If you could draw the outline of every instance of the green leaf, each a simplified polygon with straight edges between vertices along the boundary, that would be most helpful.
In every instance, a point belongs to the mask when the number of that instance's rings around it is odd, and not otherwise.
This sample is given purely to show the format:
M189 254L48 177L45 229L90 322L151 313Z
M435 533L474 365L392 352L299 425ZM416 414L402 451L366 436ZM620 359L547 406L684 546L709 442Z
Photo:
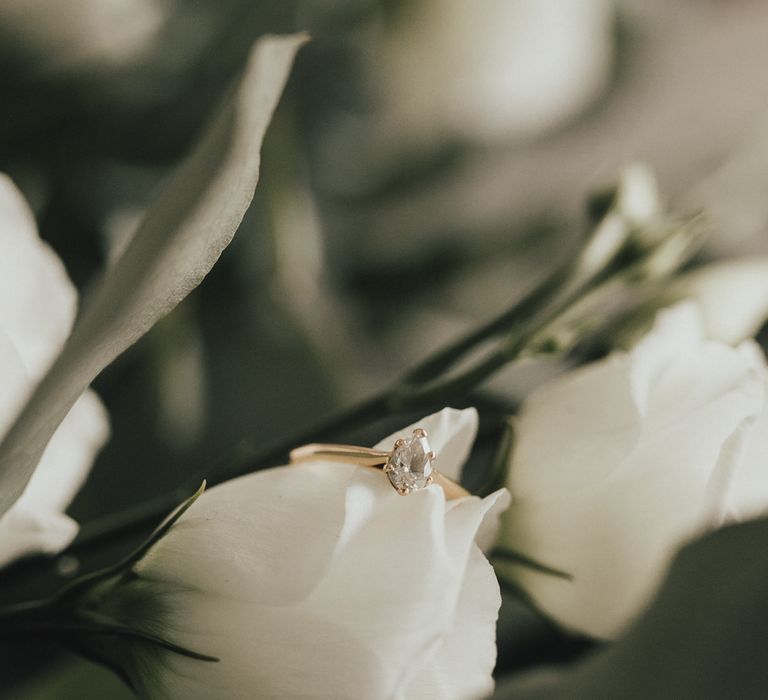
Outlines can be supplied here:
M118 562L75 579L55 596L55 600L60 601L76 598L86 589L94 585L98 581L130 574L130 569L134 563L141 559L154 544L159 541L202 494L207 486L204 480L197 491L173 510L142 544L132 552Z
M505 423L503 432L490 467L481 486L474 490L476 494L482 497L486 496L501 488L506 484L509 468L511 455L515 440L515 424L514 417L508 417Z
M491 559L501 559L505 561L532 569L541 573L568 580L573 580L573 575L554 568L531 558L524 554L507 548L497 547L491 554Z

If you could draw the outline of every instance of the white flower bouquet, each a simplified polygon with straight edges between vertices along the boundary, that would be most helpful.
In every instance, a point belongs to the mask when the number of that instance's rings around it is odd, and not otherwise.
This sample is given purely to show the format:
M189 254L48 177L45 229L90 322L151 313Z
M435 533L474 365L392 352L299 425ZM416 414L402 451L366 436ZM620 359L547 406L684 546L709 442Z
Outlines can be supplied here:
M615 183L589 199L586 236L549 247L538 262L500 244L484 208L467 240L450 232L470 219L478 191L446 181L490 166L485 158L501 141L518 156L580 115L608 84L620 3L484 2L482 11L445 0L425 0L413 8L315 8L309 3L200 3L199 7L81 0L67 14L41 3L0 6L16 40L0 53L20 74L0 127L0 254L0 640L5 651L0 697L129 697L175 699L472 700L482 698L760 698L768 695L762 652L768 621L763 588L768 569L768 386L764 325L768 319L768 260L756 253L724 257L712 242L724 204L713 200L713 217L690 205L713 185L706 178L665 204L649 166L616 167ZM344 37L366 37L365 80L379 86L381 103L365 117L333 114L316 70L335 64L334 87L347 80L329 39L347 21ZM453 279L484 255L486 272L503 262L504 303L497 303L477 279L452 307ZM304 33L249 34L251 22L286 24L289 13L317 30L315 50ZM28 86L69 99L38 118L24 118ZM102 252L56 237L63 223L93 224ZM24 134L58 133L54 156L20 156ZM435 194L402 195L410 150ZM347 295L329 291L326 276L346 267ZM489 190L483 204L500 215L507 203ZM269 230L259 243L235 233L243 227ZM421 233L380 235L399 223ZM520 284L507 271L537 271ZM449 151L461 152L458 166L440 160ZM370 136L356 154L355 139L366 129ZM724 172L745 167L743 153ZM196 58L194 70L171 59ZM324 98L303 107L313 89Z

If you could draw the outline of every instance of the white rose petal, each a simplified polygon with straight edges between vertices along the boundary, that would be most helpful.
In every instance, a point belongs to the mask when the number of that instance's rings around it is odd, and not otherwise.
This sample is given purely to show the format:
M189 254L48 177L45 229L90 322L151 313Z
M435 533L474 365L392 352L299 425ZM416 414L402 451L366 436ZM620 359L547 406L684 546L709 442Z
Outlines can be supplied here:
M768 478L766 472L766 457L768 453L768 400L753 425L745 426L743 443L739 446L741 451L736 456L739 461L738 467L729 475L727 499L723 505L724 514L731 520L741 520L753 517L764 516L768 510ZM768 397L768 380L766 380L764 392Z
M0 520L0 566L3 566L21 557L36 553L53 555L67 547L77 534L78 526L76 522L63 513L39 508L35 503L27 504L22 497Z
M768 319L768 257L752 257L706 265L680 277L672 286L669 296L693 299L700 308L705 336L733 344L753 336Z
M36 380L45 372L69 335L76 311L77 294L61 262L51 248L39 238L33 215L23 197L9 178L0 172L0 328L12 342L29 375Z
M0 394L0 436L4 433L12 423L27 397L33 386L32 381L16 348L0 324L0 386L2 386L2 394Z
M68 414L49 443L22 497L51 509L64 510L72 501L85 480L94 457L109 437L109 424L106 410L96 394L89 390L80 397Z
M0 437L4 434L16 418L37 383L63 345L71 329L76 307L76 292L57 256L38 236L33 216L21 194L5 175L0 174L0 387ZM88 473L96 454L108 437L107 414L95 394L86 391L78 400L66 416L47 447L32 478L21 496L0 519L0 567L21 556L36 553L55 554L68 545L77 532L77 524L64 514Z
M569 581L505 563L502 570L524 586L544 611L569 628L600 637L615 637L650 599L677 547L689 538L726 520L740 519L768 507L768 469L760 452L766 445L766 376L764 356L751 340L736 348L704 339L695 305L686 303L661 314L653 331L629 353L620 353L557 378L533 393L526 401L519 416L509 481L513 504L504 519L502 544L574 577Z
M404 497L397 494L382 474L350 465L319 462L275 468L230 481L203 494L136 566L138 578L113 589L118 596L123 585L142 585L164 615L145 624L174 643L221 659L211 664L164 651L134 668L132 680L143 694L155 698L355 698L477 698L492 690L491 673L495 663L495 622L501 598L494 572L474 541L485 518L507 496L503 490L486 498L468 497L447 503L442 489L435 485ZM476 412L447 410L418 422L430 432L430 444L448 466L467 456L475 435ZM399 432L381 443L391 447Z
M0 568L22 556L36 553L56 554L69 545L79 530L77 524L64 513L88 475L93 461L109 436L109 423L106 411L97 396L88 390L73 407L52 438L33 476L23 494L7 513L0 517Z

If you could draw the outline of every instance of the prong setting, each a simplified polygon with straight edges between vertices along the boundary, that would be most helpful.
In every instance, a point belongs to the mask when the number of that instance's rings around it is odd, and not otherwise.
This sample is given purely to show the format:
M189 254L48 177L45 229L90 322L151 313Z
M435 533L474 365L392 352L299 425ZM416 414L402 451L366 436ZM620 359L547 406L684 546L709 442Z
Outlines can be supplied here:
M435 452L431 450L427 441L427 432L421 428L415 428L409 438L401 438L395 441L393 449L383 469L396 491L401 495L407 495L414 491L420 490L425 488L434 482L433 469L431 465L436 456Z

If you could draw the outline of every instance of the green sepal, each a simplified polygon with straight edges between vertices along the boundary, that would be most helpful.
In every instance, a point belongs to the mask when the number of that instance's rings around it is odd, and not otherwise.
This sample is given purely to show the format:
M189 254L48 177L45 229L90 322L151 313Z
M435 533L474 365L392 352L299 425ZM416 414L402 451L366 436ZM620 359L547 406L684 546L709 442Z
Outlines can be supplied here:
M122 575L128 573L133 565L143 557L153 545L159 541L202 494L206 488L207 483L204 479L197 491L173 510L143 543L121 560L114 564L78 578L72 582L59 593L56 598L61 599L79 594L81 590L93 585L98 581Z
M113 599L112 590L128 584L131 589L138 583L132 568L171 528L205 490L206 484L204 480L198 490L172 511L141 545L117 563L78 578L50 599L26 602L0 609L0 624L4 637L43 634L58 636L72 641L74 647L95 660L99 660L119 672L118 668L101 657L86 641L91 637L121 637L131 642L155 646L193 659L216 663L219 658L189 649L169 641L154 632L129 626L102 610L109 609L98 599L104 595L104 602ZM119 674L128 681L124 673Z
M511 549L503 547L496 547L491 553L490 559L496 559L526 567L541 573L570 581L574 579L573 575L540 562L531 558L526 555Z

